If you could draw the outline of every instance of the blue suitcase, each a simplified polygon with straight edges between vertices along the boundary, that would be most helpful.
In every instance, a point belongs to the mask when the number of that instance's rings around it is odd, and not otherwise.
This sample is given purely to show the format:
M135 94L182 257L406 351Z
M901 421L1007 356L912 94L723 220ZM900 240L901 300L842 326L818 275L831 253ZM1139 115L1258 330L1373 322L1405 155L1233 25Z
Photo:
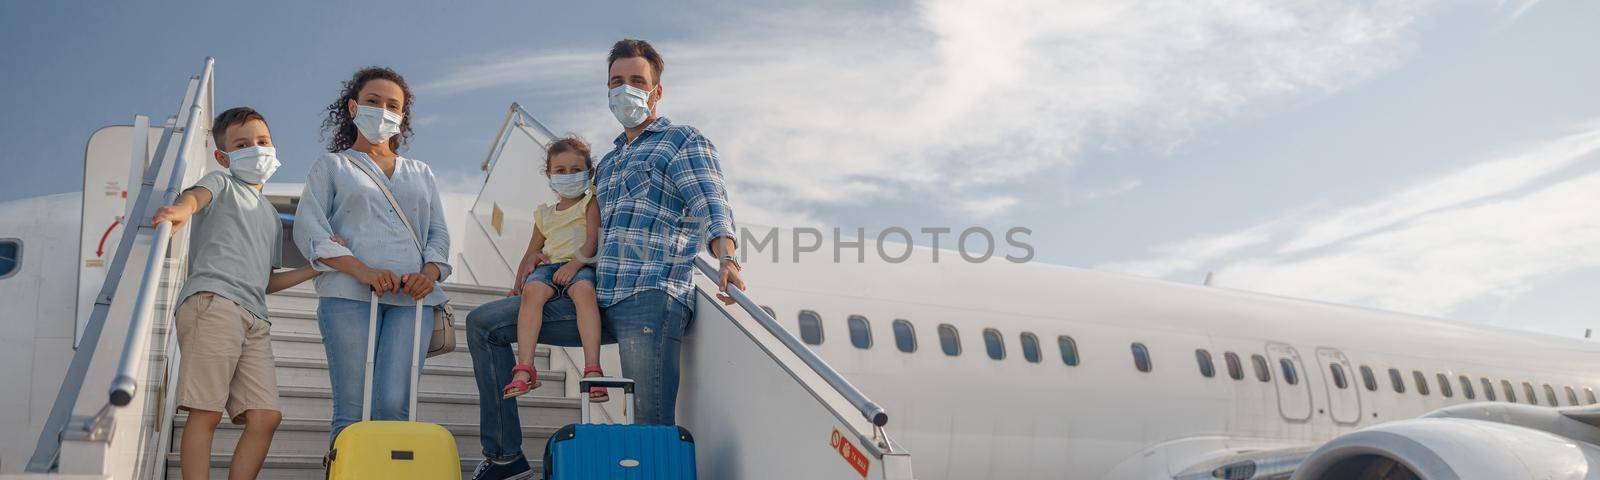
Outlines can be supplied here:
M590 424L589 401L585 397L581 402L581 423L564 426L551 436L545 449L543 466L545 480L608 479L694 479L696 475L694 441L688 430L676 425L634 425L633 420L636 403L634 399L634 383L631 379L594 377L581 379L579 391L586 394L591 386L622 388L627 401L626 424Z

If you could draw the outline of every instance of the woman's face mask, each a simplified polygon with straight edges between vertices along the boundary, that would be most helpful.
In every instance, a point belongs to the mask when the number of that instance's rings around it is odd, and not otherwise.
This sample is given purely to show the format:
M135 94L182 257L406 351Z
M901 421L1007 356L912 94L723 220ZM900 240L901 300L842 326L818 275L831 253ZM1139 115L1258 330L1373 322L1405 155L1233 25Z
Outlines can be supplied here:
M276 159L275 148L270 146L255 146L238 149L227 153L229 160L229 170L231 174L240 180L250 184L259 185L264 184L280 166L280 162Z
M356 115L353 120L360 133L371 143L375 145L383 143L401 131L402 115L385 109L366 105L358 105Z
M588 188L590 175L590 171L580 171L566 174L553 174L549 176L551 188L559 195L564 198L577 198L583 195Z

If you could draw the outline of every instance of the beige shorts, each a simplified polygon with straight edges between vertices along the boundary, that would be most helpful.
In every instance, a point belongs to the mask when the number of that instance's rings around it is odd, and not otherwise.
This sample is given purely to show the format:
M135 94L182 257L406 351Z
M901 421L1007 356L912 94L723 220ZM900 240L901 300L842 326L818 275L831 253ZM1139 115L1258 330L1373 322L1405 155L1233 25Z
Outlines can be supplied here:
M251 409L279 410L277 382L268 324L229 299L207 292L193 294L183 301L176 314L176 322L181 361L177 389L177 406L182 409L222 412L224 408L235 425L243 422L242 414Z

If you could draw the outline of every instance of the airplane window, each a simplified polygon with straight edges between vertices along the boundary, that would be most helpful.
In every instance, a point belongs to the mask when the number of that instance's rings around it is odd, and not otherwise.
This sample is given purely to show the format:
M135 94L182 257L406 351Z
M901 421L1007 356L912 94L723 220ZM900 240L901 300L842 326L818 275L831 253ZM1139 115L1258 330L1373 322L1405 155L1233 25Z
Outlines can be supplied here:
M768 306L763 305L759 308L764 311L767 315L776 319L776 313L772 308Z
M1450 382L1447 376L1442 373L1438 373L1436 376L1439 386L1439 390L1442 396L1448 398L1453 397L1453 390Z
M1348 388L1348 384L1344 370L1341 365L1336 363L1334 364L1330 364L1330 372L1335 385L1339 389L1344 389Z
M847 320L848 331L852 345L860 349L869 349L872 345L872 339L870 325L865 317L858 315L850 315Z
M22 247L20 240L14 239L4 239L0 241L0 279L10 277L20 270L21 260L20 256Z
M1405 393L1405 388L1403 378L1398 370L1399 369L1391 368L1388 371L1392 386L1396 393Z
M914 327L909 321L902 319L898 319L893 322L892 327L894 334L897 348L901 351L907 353L915 352L917 346L914 331Z
M1289 385L1296 385L1298 382L1297 372L1293 363L1289 359L1285 358L1280 360L1280 364L1285 382Z
M1075 340L1069 336L1063 335L1058 337L1058 346L1060 350L1063 363L1069 366L1077 366L1079 363L1079 359Z
M990 328L983 331L983 336L987 353L990 358L996 360L1002 360L1005 356L1005 351L1001 334L995 329Z
M1563 387L1569 401L1569 405L1574 406L1579 405L1577 394L1571 386L1565 386Z
M819 315L814 311L804 310L799 313L799 322L801 337L804 342L811 345L820 345L823 341L823 329Z
M1551 406L1559 406L1559 402L1556 396L1555 390L1548 384L1543 384L1543 390L1544 390L1547 403Z
M1030 363L1039 363L1041 360L1040 350L1037 337L1033 333L1025 332L1021 334L1021 344L1025 360Z
M1460 375L1459 380L1465 398L1469 399L1475 399L1476 396L1474 390L1471 380L1465 375Z
M1141 343L1132 343L1131 348L1136 368L1141 372L1150 372L1152 367L1147 347Z
M1533 387L1529 382L1522 382L1526 402L1537 406L1538 402L1537 396Z
M1517 400L1514 389L1511 382L1507 380L1501 380L1502 390L1507 402L1515 403Z
M1485 377L1480 377L1481 383L1484 392L1484 396L1487 401L1497 401L1496 395L1492 381L1491 381Z
M961 347L959 341L959 334L954 326L947 324L941 324L938 328L938 332L940 340L941 348L946 355L951 356L958 356L961 352Z
M1429 394L1429 388L1426 376L1419 371L1413 370L1413 377L1416 383L1416 388L1418 393L1425 396Z
M1232 352L1225 352L1225 362L1227 366L1230 378L1237 380L1243 379L1243 374L1241 362L1237 355Z
M1213 360L1211 355L1206 349L1196 349L1195 354L1201 375L1207 378L1212 378L1215 374Z
M1268 382L1271 380L1269 368L1266 359L1262 356L1258 354L1252 356L1252 362L1255 375L1259 382Z
M1597 402L1595 394L1593 390L1589 387L1585 387L1584 390L1587 402L1587 404L1596 404Z
M1376 379L1374 374L1370 367L1363 365L1360 368L1361 375L1366 389L1370 391L1376 391L1378 387Z

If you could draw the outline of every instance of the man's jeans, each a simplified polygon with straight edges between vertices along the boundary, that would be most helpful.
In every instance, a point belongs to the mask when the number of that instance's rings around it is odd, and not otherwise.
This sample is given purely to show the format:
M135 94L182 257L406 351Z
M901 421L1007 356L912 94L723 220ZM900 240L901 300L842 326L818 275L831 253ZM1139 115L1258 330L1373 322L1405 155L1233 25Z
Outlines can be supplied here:
M602 311L602 344L618 343L622 366L621 376L635 379L637 402L636 422L643 424L673 424L679 377L679 353L684 331L691 319L691 310L659 290L647 290L625 299ZM501 390L511 380L515 357L512 346L516 339L516 323L521 301L517 296L487 303L473 310L467 317L467 340L480 397L480 435L485 457L498 460L514 458L522 453L521 426L515 399L501 400ZM566 347L580 347L574 306L568 298L547 302L538 343Z

